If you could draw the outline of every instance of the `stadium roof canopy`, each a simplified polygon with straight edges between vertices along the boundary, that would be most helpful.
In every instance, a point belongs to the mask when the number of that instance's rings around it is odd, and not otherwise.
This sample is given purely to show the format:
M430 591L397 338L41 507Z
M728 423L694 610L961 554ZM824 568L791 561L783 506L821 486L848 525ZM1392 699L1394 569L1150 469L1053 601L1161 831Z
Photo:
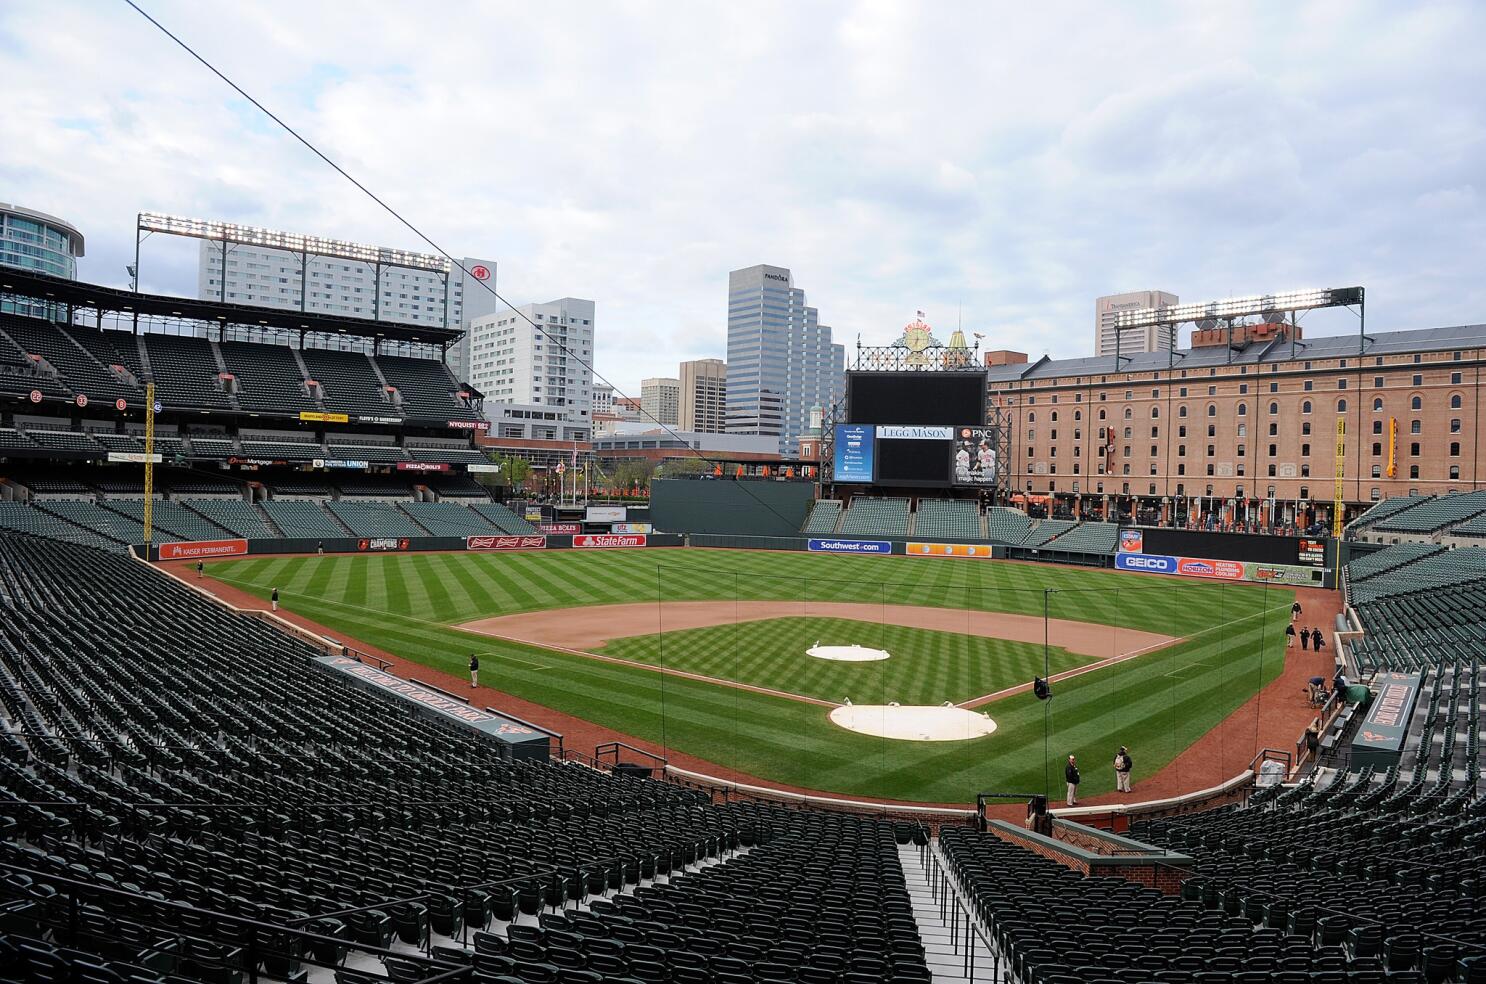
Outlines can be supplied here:
M0 267L0 293L19 296L105 313L213 322L223 325L243 325L282 331L353 335L367 338L445 346L461 338L462 330L422 325L410 325L367 319L143 293L82 283L49 275L8 267Z

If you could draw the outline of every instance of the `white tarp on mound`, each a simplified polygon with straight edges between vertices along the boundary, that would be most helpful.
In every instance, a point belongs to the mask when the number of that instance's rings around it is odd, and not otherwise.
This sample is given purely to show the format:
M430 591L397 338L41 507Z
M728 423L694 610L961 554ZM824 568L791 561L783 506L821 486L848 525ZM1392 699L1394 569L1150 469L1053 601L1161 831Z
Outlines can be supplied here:
M832 709L829 716L832 722L846 729L871 736L913 741L962 741L989 735L996 730L996 723L982 713L952 706L898 705L848 705Z
M807 650L807 654L816 658L835 661L858 662L886 660L891 656L885 650L862 647L854 644L849 646L825 646L818 644Z

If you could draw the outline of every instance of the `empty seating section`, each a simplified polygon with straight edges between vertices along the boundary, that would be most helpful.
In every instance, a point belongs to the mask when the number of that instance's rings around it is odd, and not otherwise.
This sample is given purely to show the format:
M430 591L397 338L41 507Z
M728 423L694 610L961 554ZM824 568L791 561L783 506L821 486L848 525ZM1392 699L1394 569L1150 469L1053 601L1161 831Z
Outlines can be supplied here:
M477 499L483 501L489 501L491 497L490 491L470 476L458 474L429 475L425 481L428 487L441 498Z
M70 397L70 392L50 373L44 371L30 358L28 353L4 334L0 332L0 393L20 395L38 389L43 395ZM10 320L20 316L0 315L0 329Z
M105 448L86 434L72 431L38 429L33 428L26 431L27 436L34 444L48 452L61 452L69 456L89 456L93 458L101 458L106 456Z
M410 444L406 449L413 459L418 460L456 464L489 464L490 459L480 450L467 447L425 446Z
M9 531L97 547L114 552L123 552L124 545L30 505L17 502L0 500L0 531Z
M1410 785L1429 788L1432 794L1440 797L1451 795L1451 789L1475 788L1481 779L1480 738L1483 699L1486 693L1482 688L1481 655L1478 650L1451 664L1446 663L1427 669L1420 698L1409 726L1409 739L1403 751L1399 769L1411 777Z
M83 527L114 541L124 544L138 544L144 542L143 527L141 522L92 502L77 500L56 499L39 502L39 507L52 514L78 526ZM159 529L153 538L157 542L171 542L182 538Z
M412 537L425 536L428 534L391 503L343 500L327 502L326 507L333 513L357 536L374 537Z
M154 530L184 541L209 540L222 539L228 532L201 515L176 502L158 501L153 504L151 517ZM106 508L138 522L142 530L144 517L144 499L110 499L105 504Z
M315 501L307 500L287 500L278 499L264 501L258 504L276 527L288 538L312 538L343 537L349 534L347 529L340 524Z
M463 401L458 398L459 385L450 371L443 363L435 360L388 356L377 356L376 362L388 384L396 388L400 394L402 411L409 418L429 421L478 420L479 416Z
M1032 527L1030 518L1022 511L1005 507L992 507L987 508L986 517L987 538L994 541L1010 544L1020 544L1025 540Z
M277 534L269 528L263 515L251 503L239 499L192 499L184 501L182 505L198 513L235 536L250 539L276 538Z
M1348 581L1354 583L1384 574L1433 554L1441 552L1444 548L1434 544L1403 543L1386 547L1372 553L1363 555L1349 562L1346 567Z
M143 451L143 442L132 435L93 431L91 435L95 441L107 451L114 452L139 453Z
M928 981L888 823L745 805L712 806L701 793L570 764L506 761L498 745L468 728L423 717L410 704L367 691L314 664L317 651L251 617L228 613L144 565L79 546L0 535L0 706L7 729L0 739L0 802L4 800L0 944L5 979L77 982L241 981L299 979L304 957L334 968L352 946L382 948L389 977L406 982L449 972L421 955L430 940L474 942L482 981L555 981L558 966L578 980L666 980L729 979L741 966L748 981L845 967L912 984ZM262 929L247 939L239 919L301 926L319 936L312 946ZM314 980L364 980L349 968L316 970ZM565 909L533 918L547 904Z
M1486 854L1479 849L1486 809L1468 786L1449 792L1446 785L1426 784L1421 773L1406 782L1395 769L1380 774L1368 767L1316 783L1304 783L1278 793L1267 806L1245 809L1227 808L1175 819L1136 822L1130 834L1137 839L1193 856L1196 874L1183 885L1183 897L1206 913L1232 914L1250 924L1262 922L1280 950L1269 972L1286 971L1309 955L1313 972L1321 956L1331 969L1369 970L1379 982L1385 964L1391 980L1438 981L1454 977L1457 958L1477 953L1486 942L1486 904L1477 888L1486 876ZM1293 957L1284 932L1301 938Z
M431 535L440 536L455 536L488 535L502 531L482 515L467 506L451 502L405 502L398 505L403 511Z
M194 436L189 439L190 452L189 457L200 459L224 459L237 454L236 443L233 439L220 436Z
M0 316L0 327L22 350L45 359L58 371L62 383L75 394L84 394L88 400L111 404L119 398L135 403L142 398L142 391L120 379L108 365L101 363L73 342L73 337L53 323L39 319L15 315Z
M1481 640L1486 638L1486 579L1462 584L1439 586L1413 594L1400 594L1353 605L1365 629L1364 635L1349 644L1358 669L1365 673L1381 670L1408 671L1428 669L1456 662L1468 662L1481 654Z
M13 428L0 428L0 456L9 451L35 451L39 448L27 437Z
M1434 553L1376 576L1349 585L1349 594L1354 604L1363 604L1381 598L1452 586L1465 582L1486 579L1486 547L1467 547Z
M343 478L338 479L336 485L342 497L361 497L380 498L390 500L412 498L413 490L407 478L399 476L363 475L348 474Z
M1432 500L1435 496L1425 495L1423 496L1397 496L1382 500L1371 507L1362 515L1353 520L1347 527L1348 531L1362 530L1373 526L1383 520Z
M1073 522L1062 520L1043 520L1035 528L1030 531L1022 544L1029 547L1039 547L1050 543L1057 538L1067 533L1077 525Z
M292 350L285 346L235 341L221 341L218 346L228 372L235 377L237 384L235 395L239 404L244 410L293 414L302 411L318 410L318 404L307 395L304 378Z
M316 443L260 440L243 438L241 442L243 456L248 458L274 460L289 462L306 462L325 457L324 447Z
M243 493L243 485L232 481L207 478L195 473L182 473L176 472L169 475L166 481L169 491L174 499L186 496L221 496L240 497Z
M983 538L979 508L976 501L965 499L948 500L936 499L920 499L914 522L914 535L920 537L938 537L961 540L978 540Z
M134 384L135 398L130 399L131 405L136 398L142 400L144 395L144 381L141 375L136 339L132 333L118 330L103 330L78 324L57 325L60 330L68 335L125 386L130 386L130 376ZM124 375L115 374L115 367L123 371Z
M1080 553L1106 555L1112 555L1116 552L1118 544L1118 524L1099 522L1085 522L1077 524L1047 545L1052 549Z
M511 509L503 504L488 502L477 502L470 507L489 520L501 531L510 534L524 534L540 532L538 528L524 518L515 514Z
M369 358L365 354L306 348L300 352L311 378L321 385L323 405L327 411L362 415L395 417L399 415L396 409L388 400Z
M1402 511L1372 524L1377 532L1433 533L1486 512L1486 490L1439 497L1413 508Z
M1486 537L1486 514L1482 514L1456 527L1449 531L1451 535L1469 537Z
M841 535L888 537L903 537L908 534L909 522L909 500L905 498L885 498L857 496L850 501L840 528Z
M199 337L144 333L138 337L148 356L151 378L155 384L157 400L173 407L179 406L222 409L231 408L231 402L220 387L219 372L209 341Z
M408 454L399 446L383 444L377 445L355 445L331 443L326 454L336 459L362 461L370 463L387 463L408 460Z
M834 534L843 507L839 500L828 500L822 499L815 502L802 528L802 533L808 537L822 537Z

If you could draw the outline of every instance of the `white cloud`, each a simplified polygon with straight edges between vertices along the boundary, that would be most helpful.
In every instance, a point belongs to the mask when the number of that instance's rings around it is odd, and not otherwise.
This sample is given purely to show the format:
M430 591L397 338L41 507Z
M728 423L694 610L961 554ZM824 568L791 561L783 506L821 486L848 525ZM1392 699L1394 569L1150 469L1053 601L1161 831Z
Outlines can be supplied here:
M240 6L153 0L146 7L453 252L498 258L501 287L517 303L575 294L599 302L598 368L628 391L678 358L723 354L726 271L761 261L789 265L842 342L889 340L916 307L948 327L962 303L966 328L988 333L986 344L1069 357L1088 353L1094 296L1138 287L1170 288L1189 300L1311 285L1367 284L1377 329L1481 320L1486 296L1479 273L1485 220L1478 190L1486 154L1486 65L1478 56L1486 15L1478 4L1091 5L1043 10L1022 4L442 4L419 7L275 1ZM0 123L0 196L73 220L89 238L84 277L119 284L132 249L133 214L149 208L418 248L418 241L123 6L82 0L20 0L0 8L0 70L10 82ZM194 286L194 248L147 243L145 287L183 293Z

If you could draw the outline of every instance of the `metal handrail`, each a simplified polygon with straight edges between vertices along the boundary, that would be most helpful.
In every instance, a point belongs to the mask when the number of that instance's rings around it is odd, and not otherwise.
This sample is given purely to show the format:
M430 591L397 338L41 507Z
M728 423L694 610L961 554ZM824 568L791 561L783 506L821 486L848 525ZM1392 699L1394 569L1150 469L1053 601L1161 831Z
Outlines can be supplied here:
M659 763L663 769L668 765L668 759L664 757L618 740L601 743L595 746L594 759L602 764L605 756L612 753L614 757L614 763L619 765L620 755L620 749L625 749Z

